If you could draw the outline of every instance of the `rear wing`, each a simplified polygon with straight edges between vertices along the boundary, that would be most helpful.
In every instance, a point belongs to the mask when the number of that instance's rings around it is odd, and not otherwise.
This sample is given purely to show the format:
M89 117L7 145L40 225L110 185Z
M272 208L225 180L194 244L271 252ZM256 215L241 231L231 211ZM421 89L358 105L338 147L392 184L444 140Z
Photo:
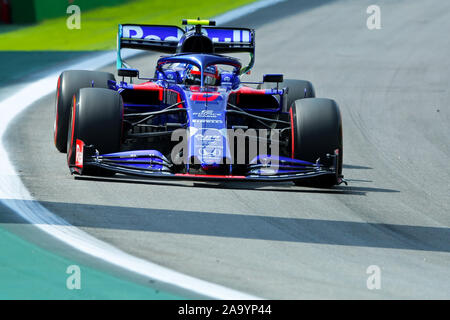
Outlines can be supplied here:
M184 30L178 27L174 26L148 25L136 25L126 24L124 25L119 25L118 38L118 50L125 48L149 50L166 53L175 53L179 42L185 32Z
M255 45L254 38L255 40L255 34L254 30L245 28L227 28L203 27L202 32L212 40L216 54L217 53L249 52L254 53Z
M178 52L180 42L187 33L195 31L193 27L186 27L185 30L177 26L155 25L119 24L117 44L117 69L128 67L123 61L121 55L121 49L126 48L154 51L163 53L174 54ZM215 53L229 53L246 52L250 53L251 58L251 62L247 67L242 69L246 72L252 67L254 62L255 40L255 33L253 29L243 28L213 27L200 27L208 22L209 26L212 22L208 20L200 21L194 20L201 33L206 36L212 41Z

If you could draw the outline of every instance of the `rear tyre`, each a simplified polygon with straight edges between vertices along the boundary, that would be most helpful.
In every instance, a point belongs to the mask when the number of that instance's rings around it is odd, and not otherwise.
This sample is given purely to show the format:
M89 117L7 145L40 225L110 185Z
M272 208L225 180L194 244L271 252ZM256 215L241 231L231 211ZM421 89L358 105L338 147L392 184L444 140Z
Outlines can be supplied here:
M285 79L284 81L278 84L278 88L286 88L288 89L286 97L287 97L286 112L296 100L307 98L315 98L315 91L313 86L311 82L305 80L289 79ZM261 85L261 89L268 89L277 87L277 83L264 83Z
M84 88L74 95L70 115L70 125L68 129L67 148L67 154L68 164L72 171L79 171L75 164L76 150L76 140L78 139L84 142L86 146L93 145L100 154L119 152L120 150L122 135L123 101L119 93L108 89L94 88ZM92 175L109 176L115 173L99 168L84 167L82 170L82 175Z
M67 150L67 133L72 99L79 89L88 87L103 88L108 88L108 80L115 80L114 75L110 73L93 71L75 70L71 70L62 72L58 79L56 95L55 110L54 133L54 142L57 150L65 154Z
M337 167L335 175L326 175L304 180L296 180L295 185L305 185L319 187L330 187L339 183L342 174L343 148L342 122L339 108L337 104L334 100L321 98L306 98L308 99L296 100L293 104L291 110L291 116L293 131L292 151L294 159L305 160L313 163L320 157L320 163L329 166L333 165L333 158L327 158L327 154L333 155L337 149L338 151Z

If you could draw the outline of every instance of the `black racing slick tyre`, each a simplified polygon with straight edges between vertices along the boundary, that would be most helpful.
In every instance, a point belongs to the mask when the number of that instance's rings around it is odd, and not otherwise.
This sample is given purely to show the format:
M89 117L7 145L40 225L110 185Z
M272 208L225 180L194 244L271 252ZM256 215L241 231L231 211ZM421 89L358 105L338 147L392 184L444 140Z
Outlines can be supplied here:
M82 141L85 146L93 146L101 154L119 152L121 147L122 135L123 109L123 101L121 95L117 92L112 90L99 88L83 88L73 97L72 106L70 112L70 124L68 129L67 148L67 158L69 167L72 173L75 172L88 175L112 175L108 171L93 167L77 167L76 154L77 140Z
M115 80L114 75L110 73L105 72L78 70L70 70L62 72L58 79L57 86L55 104L54 138L54 142L57 150L63 153L67 152L67 134L70 110L73 96L77 93L79 89L91 87L100 88L108 88L108 80Z
M315 89L310 81L293 79L284 79L284 81L278 84L279 88L288 88L287 93L286 98L287 96L286 110L288 110L296 100L307 98L315 98ZM277 88L277 83L263 83L261 86L262 89Z
M315 163L320 157L320 163L327 166L332 166L334 161L332 157L327 157L327 154L334 155L337 151L337 157L336 174L319 176L311 179L294 181L298 185L305 185L319 187L330 187L339 183L342 175L343 148L342 120L338 105L334 100L321 98L306 98L294 102L290 110L293 130L292 135L292 152L295 159L303 160Z

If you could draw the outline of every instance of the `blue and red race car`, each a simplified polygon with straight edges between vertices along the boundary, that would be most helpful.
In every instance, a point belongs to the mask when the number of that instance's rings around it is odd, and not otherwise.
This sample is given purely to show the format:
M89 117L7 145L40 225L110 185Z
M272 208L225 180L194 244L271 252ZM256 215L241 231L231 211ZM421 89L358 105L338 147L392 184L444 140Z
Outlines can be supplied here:
M315 97L314 89L310 81L285 79L279 74L265 74L261 82L241 82L241 76L249 72L254 65L255 51L255 31L251 29L215 27L215 22L207 20L183 20L184 29L176 26L146 25L119 25L117 58L118 80L110 73L93 71L73 70L63 72L58 79L56 98L56 112L54 130L54 142L59 152L67 152L68 165L72 174L106 176L117 173L160 178L183 178L212 180L277 181L293 181L297 184L310 184L329 187L343 182L342 169L343 149L341 116L338 105L333 100ZM138 70L131 67L121 58L122 48L156 51L168 54L158 59L154 76L150 78L141 77ZM249 53L249 62L244 65L236 58L224 54Z

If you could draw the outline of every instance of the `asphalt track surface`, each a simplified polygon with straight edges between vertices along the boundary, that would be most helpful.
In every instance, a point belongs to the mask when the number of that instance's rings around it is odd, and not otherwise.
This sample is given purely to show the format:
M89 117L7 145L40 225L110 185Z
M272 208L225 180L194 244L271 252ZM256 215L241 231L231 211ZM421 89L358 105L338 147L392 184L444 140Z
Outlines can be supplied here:
M450 1L376 1L381 9L381 30L368 30L366 9L373 1L344 1L288 1L276 7L261 10L232 24L256 27L256 65L249 80L261 79L262 73L283 73L286 78L309 79L315 86L317 96L336 99L341 108L344 131L344 174L350 185L327 189L297 187L290 183L270 184L226 182L220 183L148 180L118 176L113 179L74 179L69 173L64 155L57 152L52 141L55 95L46 96L17 118L7 133L7 147L24 183L34 197L50 210L84 231L129 253L183 273L263 298L288 299L318 298L345 299L450 298L450 207L449 203L450 123L450 39L446 33L450 28ZM372 290L367 288L368 266L379 266L381 273L381 288ZM142 66L150 75L154 64L153 57L141 56L128 61L133 65Z

